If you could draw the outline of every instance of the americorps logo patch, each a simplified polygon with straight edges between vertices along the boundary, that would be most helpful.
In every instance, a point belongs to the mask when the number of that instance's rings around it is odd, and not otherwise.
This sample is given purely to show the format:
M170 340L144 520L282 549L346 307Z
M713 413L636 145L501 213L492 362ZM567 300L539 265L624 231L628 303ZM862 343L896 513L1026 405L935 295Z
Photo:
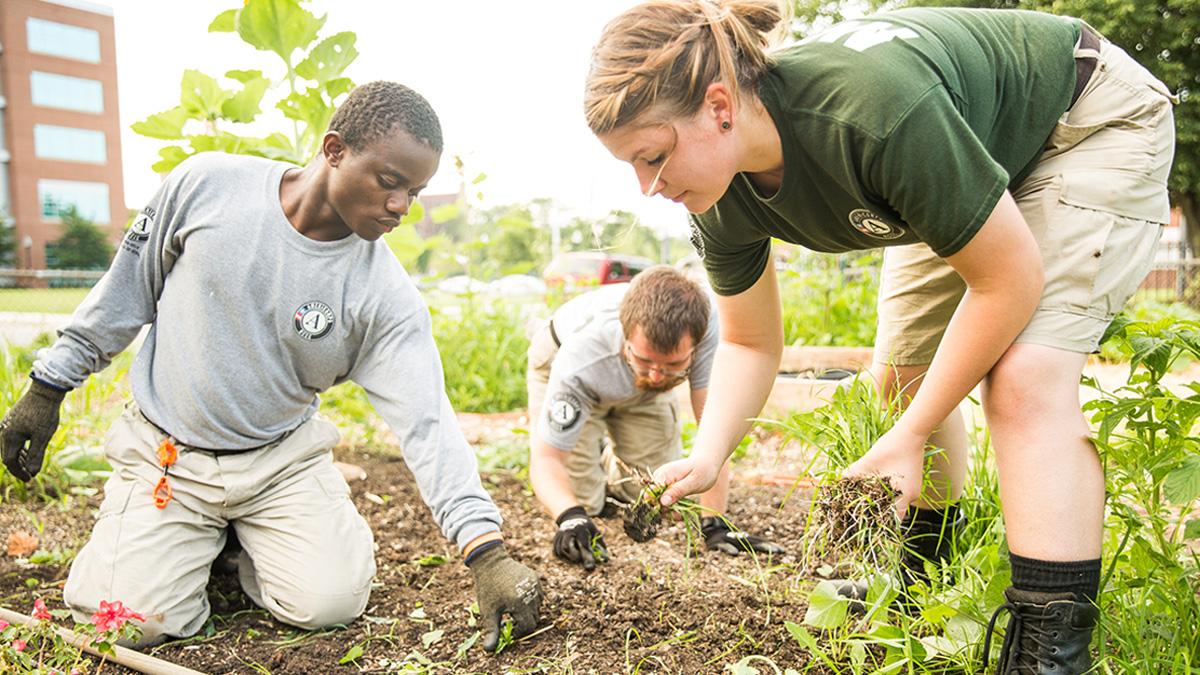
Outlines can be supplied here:
M851 211L848 217L850 224L857 230L869 236L880 239L891 240L903 236L907 231L903 228L889 224L876 214L866 209L856 209Z
M148 237L154 225L154 210L150 207L146 207L134 220L129 229L127 235L128 239L139 241L145 241Z
M328 305L319 301L310 301L300 306L293 315L293 325L300 337L306 340L317 340L327 335L333 328L335 321L334 313Z
M122 249L134 255L140 255L140 251L148 240L155 225L156 210L148 205L137 216L126 232L121 244Z
M570 429L579 419L581 411L581 405L579 401L574 395L567 393L560 393L551 400L548 409L548 418L551 428L561 432Z

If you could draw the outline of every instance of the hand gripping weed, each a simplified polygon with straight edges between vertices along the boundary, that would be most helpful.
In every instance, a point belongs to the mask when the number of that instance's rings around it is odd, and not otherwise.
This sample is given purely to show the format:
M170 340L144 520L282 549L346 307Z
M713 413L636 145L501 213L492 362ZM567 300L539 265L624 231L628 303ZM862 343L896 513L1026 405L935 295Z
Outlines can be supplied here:
M660 500L667 486L651 483L647 477L643 488L635 502L625 508L623 516L623 528L627 535L635 541L640 543L648 541L656 536L665 512L669 511L679 515L683 522L690 543L694 535L701 531L700 520L702 516L709 515L699 503L687 498L680 499L668 507L663 507Z
M159 510L164 509L172 501L173 495L168 479L169 468L178 460L178 449L169 437L161 442L157 449L158 460L164 471L153 491L154 504Z

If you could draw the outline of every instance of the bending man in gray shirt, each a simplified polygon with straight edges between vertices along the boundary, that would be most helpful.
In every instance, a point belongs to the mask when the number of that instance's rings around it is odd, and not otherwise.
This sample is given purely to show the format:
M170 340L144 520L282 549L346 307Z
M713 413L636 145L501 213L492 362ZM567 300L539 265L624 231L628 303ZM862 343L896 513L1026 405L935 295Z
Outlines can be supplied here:
M539 501L556 520L555 555L590 570L608 558L601 533L589 516L601 513L607 498L627 504L638 500L652 470L680 456L682 448L675 387L687 379L693 413L698 421L703 412L714 353L719 340L719 324L712 299L696 284L672 267L663 265L644 270L631 283L608 286L579 296L563 305L532 337L528 355L527 380L532 433L530 478ZM698 497L705 514L700 521L707 548L735 555L745 552L781 553L780 546L737 530L724 516L728 498L729 468L727 463L713 488Z
M147 322L151 328L129 374L134 400L109 434L105 449L113 468L92 536L72 565L63 598L80 618L91 614L102 600L119 600L147 617L142 641L194 634L208 618L207 583L210 564L221 550L231 523L243 548L238 575L247 595L282 621L308 630L353 620L364 610L375 571L372 535L331 460L339 432L316 414L319 392L347 380L359 383L399 439L406 462L444 535L457 544L474 573L487 649L495 649L501 613L511 613L518 633L534 629L541 595L536 574L507 556L500 535L501 515L479 480L475 458L462 435L446 394L428 311L418 291L380 236L393 229L438 167L442 146L440 123L425 98L400 84L376 82L357 88L333 117L319 156L303 169L267 159L207 152L188 159L173 171L127 233L109 271L86 298L55 344L38 356L29 392L5 415L0 436L4 463L16 477L27 480L40 469L46 444L55 431L62 397L124 350Z

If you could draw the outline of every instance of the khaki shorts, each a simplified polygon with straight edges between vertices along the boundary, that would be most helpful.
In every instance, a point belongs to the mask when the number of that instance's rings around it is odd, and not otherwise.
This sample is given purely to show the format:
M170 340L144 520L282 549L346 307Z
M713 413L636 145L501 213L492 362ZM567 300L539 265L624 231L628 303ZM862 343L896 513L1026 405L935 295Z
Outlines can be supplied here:
M77 621L86 622L102 601L119 601L147 617L141 642L152 644L165 636L186 637L199 631L211 612L206 591L211 563L223 549L227 525L233 525L243 549L239 563L239 580L248 597L283 622L309 630L352 621L365 609L375 568L372 532L349 498L349 488L332 462L331 450L340 438L335 426L314 416L277 444L242 453L217 455L182 447L169 476L174 498L162 510L155 507L151 491L163 472L155 453L165 435L147 421L132 403L109 430L104 450L114 470L104 487L104 497L92 535L72 564L63 594Z
M1101 45L1097 68L1076 104L1060 119L1030 176L1012 193L1042 252L1045 274L1044 292L1032 318L1016 341L1044 345L1080 354L1095 351L1107 325L1138 288L1153 263L1163 225L1170 220L1166 185L1174 150L1173 97L1167 88L1121 49L1104 40ZM922 365L930 363L946 327L966 288L960 276L924 244L888 248L884 253L875 360L896 365Z
M575 447L568 452L565 462L574 495L590 516L602 511L606 495L625 502L633 502L639 495L642 486L635 473L648 473L664 463L679 458L682 452L680 422L674 392L667 392L644 402L595 407L585 423ZM541 322L531 333L528 353L527 384L531 434L537 432L553 360L558 351L547 322Z

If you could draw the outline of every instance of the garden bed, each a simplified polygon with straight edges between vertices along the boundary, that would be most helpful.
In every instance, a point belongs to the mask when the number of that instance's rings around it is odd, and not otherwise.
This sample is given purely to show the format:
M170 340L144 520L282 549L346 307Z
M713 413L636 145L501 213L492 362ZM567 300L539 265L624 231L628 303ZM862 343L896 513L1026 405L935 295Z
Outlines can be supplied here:
M784 620L800 622L806 608L788 555L771 567L713 552L687 558L685 531L680 525L666 526L655 541L637 545L622 534L620 518L600 519L613 560L589 575L555 559L550 549L554 526L518 477L505 471L489 475L485 481L506 516L505 533L513 555L539 572L547 596L542 611L544 631L494 657L485 654L477 643L458 654L477 629L467 626L474 597L470 574L435 528L408 472L398 457L383 453L342 450L339 458L363 466L369 477L353 484L353 498L375 532L379 571L366 615L345 629L306 634L278 623L248 601L232 577L216 577L209 590L215 616L201 636L154 649L155 656L202 671L215 673L394 672L404 663L426 663L431 672L500 672L510 669L611 673L635 670L654 672L715 672L750 655L764 655L781 664L798 664L808 659L783 627ZM786 501L787 487L735 484L730 516L740 527L772 537L786 547L799 540L807 502L794 496ZM46 564L24 569L7 557L0 562L0 598L5 606L21 609L40 596L51 606L61 606L61 587L68 571L65 565ZM32 515L46 526L41 535L43 548L78 549L91 523L92 509L29 505ZM0 518L4 532L31 527L30 517L11 507ZM337 663L359 646L362 655L341 666ZM445 564L422 566L433 556L446 556ZM123 672L106 665L105 672ZM38 579L33 589L25 581Z

